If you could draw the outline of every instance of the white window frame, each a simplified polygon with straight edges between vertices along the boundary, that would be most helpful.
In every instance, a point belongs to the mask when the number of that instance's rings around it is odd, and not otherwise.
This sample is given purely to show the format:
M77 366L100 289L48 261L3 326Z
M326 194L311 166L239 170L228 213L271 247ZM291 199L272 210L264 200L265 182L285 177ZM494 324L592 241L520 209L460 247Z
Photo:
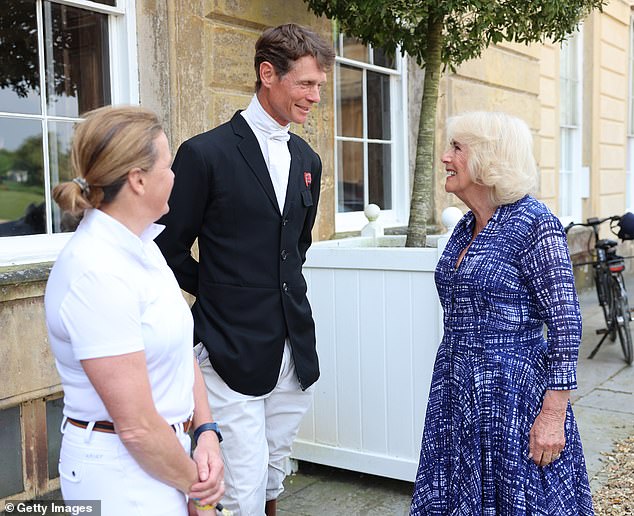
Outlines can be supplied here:
M108 21L110 56L111 100L112 104L139 104L139 90L138 79L135 0L117 0L117 6L113 7L87 0L49 0L53 3L87 9L91 11L109 15ZM0 266L6 266L54 261L73 233L50 234L52 221L47 216L47 234L5 237L0 237ZM63 118L41 114L29 116L21 114L1 112L3 116L23 119L30 118L42 121L43 127L44 170L45 192L45 201L48 209L52 202L49 185L50 178L47 123L62 120L74 120L68 117ZM43 0L35 0L37 8L39 40L41 92L46 92L44 71L42 25L41 13ZM44 110L46 101L45 94L41 95Z
M629 51L629 78L628 103L627 140L626 186L626 209L630 212L634 212L634 15L630 19L629 38L630 38Z
M368 71L374 71L390 76L390 111L391 137L389 141L391 145L391 174L392 208L388 210L381 210L380 221L384 227L394 227L407 225L409 206L408 114L407 103L407 58L397 50L395 57L396 69L387 68L336 55L336 64L348 65L363 71L363 108L365 114L367 93L366 75ZM335 163L334 171L335 179L335 229L336 233L359 231L369 222L362 211L352 212L338 212L338 172L339 168L338 141L344 141L364 143L364 206L368 205L368 188L367 144L375 141L367 137L366 117L364 116L363 137L345 137L337 135L338 105L338 71L336 65L333 72L334 78L335 139L334 151ZM340 42L343 35L339 34Z
M584 174L582 168L583 104L583 44L584 40L582 26L573 37L577 39L575 60L577 65L577 77L578 81L577 96L574 103L578 116L578 122L576 126L562 126L560 120L560 142L559 149L560 153L559 172L559 218L565 223L582 220L582 198L584 190L583 183ZM563 141L562 134L565 129L571 136L571 154L572 158L571 169L564 171L562 167L562 150ZM562 177L565 173L570 175L569 188L567 192L562 189L563 184ZM565 204L566 200L571 206L569 212L563 212ZM564 101L561 97L561 87L560 90L560 111ZM562 49L569 44L570 39L562 44Z

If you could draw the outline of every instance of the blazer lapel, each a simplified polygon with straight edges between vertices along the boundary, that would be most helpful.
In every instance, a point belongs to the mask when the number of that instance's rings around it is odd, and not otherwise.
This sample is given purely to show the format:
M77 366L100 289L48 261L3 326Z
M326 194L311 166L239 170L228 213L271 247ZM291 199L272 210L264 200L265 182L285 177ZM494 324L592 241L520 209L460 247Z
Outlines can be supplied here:
M234 132L242 138L237 147L240 152L261 185L277 212L279 213L279 208L268 169L264 160L258 140L238 110L231 121Z
M302 155L292 136L289 142L289 149L291 156L291 163L289 172L289 176L283 213L287 214L292 204L298 200L298 193L302 183Z

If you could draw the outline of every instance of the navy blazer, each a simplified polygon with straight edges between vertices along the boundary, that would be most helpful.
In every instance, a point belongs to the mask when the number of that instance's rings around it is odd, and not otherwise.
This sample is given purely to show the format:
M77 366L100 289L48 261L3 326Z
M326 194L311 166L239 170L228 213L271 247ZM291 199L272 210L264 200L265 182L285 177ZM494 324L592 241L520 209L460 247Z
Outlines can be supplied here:
M312 313L306 294L306 284L302 271L316 215L321 179L321 160L304 140L292 133L288 143L291 161L284 211L280 213L269 172L256 137L238 111L230 121L183 143L178 150L172 167L175 174L175 181L169 202L170 212L159 221L167 227L156 240L182 289L197 297L192 309L195 327L195 342L202 341L209 352L212 365L229 387L244 394L261 395L270 392L275 386L280 370L285 338L289 339L301 389L306 389L319 378L319 370ZM190 249L197 237L199 248L199 262L192 257Z

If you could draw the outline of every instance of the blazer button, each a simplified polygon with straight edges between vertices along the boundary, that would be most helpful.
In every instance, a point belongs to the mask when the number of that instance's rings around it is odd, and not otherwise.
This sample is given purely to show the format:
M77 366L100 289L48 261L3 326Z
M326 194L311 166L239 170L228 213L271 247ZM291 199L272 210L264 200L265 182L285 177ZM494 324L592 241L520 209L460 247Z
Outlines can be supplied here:
M282 225L285 226L286 226L288 222L288 218L284 217L282 221Z
M281 260L284 261L286 260L288 256L288 252L284 249L283 249L280 254Z
M288 292L289 288L287 283L285 281L282 285L282 290L286 293Z

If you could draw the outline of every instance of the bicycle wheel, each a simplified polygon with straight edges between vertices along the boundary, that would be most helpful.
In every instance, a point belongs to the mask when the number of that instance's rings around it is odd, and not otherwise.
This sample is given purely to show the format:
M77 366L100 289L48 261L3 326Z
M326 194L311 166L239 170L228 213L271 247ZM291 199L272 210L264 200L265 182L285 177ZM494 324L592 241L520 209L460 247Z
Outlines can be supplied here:
M629 307L628 299L622 276L620 274L613 278L612 288L613 302L613 313L618 331L618 334L625 360L628 365L631 365L633 360L632 341L630 326L631 313Z
M611 283L612 279L604 265L597 265L594 270L594 279L598 300L603 312L606 328L609 333L609 338L612 343L616 340L617 330L616 325L612 323L613 302L612 285Z

